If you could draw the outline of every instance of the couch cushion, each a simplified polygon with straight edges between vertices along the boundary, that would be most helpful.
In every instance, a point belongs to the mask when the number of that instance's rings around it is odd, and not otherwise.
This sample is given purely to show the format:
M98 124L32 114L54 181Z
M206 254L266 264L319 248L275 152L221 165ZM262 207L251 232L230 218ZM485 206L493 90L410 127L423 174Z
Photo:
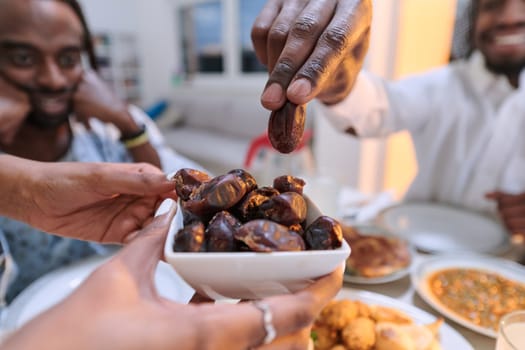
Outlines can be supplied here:
M235 168L239 168L243 167L244 160L250 143L250 139L229 137L223 134L192 127L185 126L183 127L171 128L162 130L166 143L178 152L199 163L206 168L213 170L216 174L223 173Z
M262 107L258 96L249 96L232 101L232 110L230 122L230 131L236 135L252 139L266 132L269 118L270 112Z
M176 96L173 100L173 102L181 112L185 126L199 128L220 133L226 135L253 139L266 131L268 120L270 113L261 106L258 94L246 94L232 93L227 95L223 93L203 93L204 96L193 94L187 94Z

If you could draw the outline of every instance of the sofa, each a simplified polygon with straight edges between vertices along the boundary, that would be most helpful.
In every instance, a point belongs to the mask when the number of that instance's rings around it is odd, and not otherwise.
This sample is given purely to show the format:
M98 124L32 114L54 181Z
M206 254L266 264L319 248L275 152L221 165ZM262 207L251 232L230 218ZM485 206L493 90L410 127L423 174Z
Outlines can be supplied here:
M261 140L266 133L270 112L262 107L260 103L260 87L240 89L186 89L178 91L171 100L164 116L159 118L157 122L168 144L179 153L197 162L214 175L221 174L235 168L245 168L253 172L255 176L260 178L257 172L266 171L267 165L255 164L260 158L277 153L268 145L264 145L258 149L249 165L246 163L249 149L254 143L261 145ZM275 169L275 173L292 171L287 169ZM307 116L307 122L313 118ZM275 157L284 157L279 154Z
M168 145L181 154L199 163L213 174L220 174L235 168L243 167L248 150L253 140L266 132L270 112L264 109L259 102L259 93L253 90L237 91L226 91L218 89L188 89L175 92L175 96L169 101L169 106L163 116L159 118L158 123Z

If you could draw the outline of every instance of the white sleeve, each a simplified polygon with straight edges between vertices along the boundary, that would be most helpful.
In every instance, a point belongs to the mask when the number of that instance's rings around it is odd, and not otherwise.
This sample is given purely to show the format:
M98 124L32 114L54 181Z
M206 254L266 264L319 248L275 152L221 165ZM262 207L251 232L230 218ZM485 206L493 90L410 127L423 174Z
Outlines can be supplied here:
M345 131L352 127L360 137L370 137L381 136L387 132L382 126L385 112L388 107L388 102L386 92L381 83L377 78L363 71L359 73L351 93L344 100L337 104L329 106L320 103L321 109L328 120L339 130Z
M329 121L339 130L344 131L352 127L360 137L374 137L385 136L404 129L413 130L419 128L427 121L428 113L431 109L434 94L432 92L437 87L436 81L441 81L442 70L437 71L407 78L394 82L389 82L364 71L359 74L352 91L346 99L335 105L321 107Z
M146 113L136 106L130 104L129 111L134 120L138 123L145 125L152 147L156 150L161 162L162 170L166 173L171 173L183 168L189 168L207 171L202 166L191 160L177 153L166 143L162 134L155 123Z

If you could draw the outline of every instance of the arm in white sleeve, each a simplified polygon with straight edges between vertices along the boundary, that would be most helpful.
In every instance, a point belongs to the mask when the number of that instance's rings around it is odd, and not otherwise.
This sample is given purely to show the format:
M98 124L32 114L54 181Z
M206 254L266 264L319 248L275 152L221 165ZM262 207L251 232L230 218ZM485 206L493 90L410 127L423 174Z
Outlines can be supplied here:
M360 137L381 137L405 129L413 130L422 127L428 117L433 99L433 91L436 86L435 82L439 80L441 70L404 79L394 82L388 82L367 72L362 71L358 76L352 91L346 99L335 105L321 107L325 115L338 130L345 131L352 127Z

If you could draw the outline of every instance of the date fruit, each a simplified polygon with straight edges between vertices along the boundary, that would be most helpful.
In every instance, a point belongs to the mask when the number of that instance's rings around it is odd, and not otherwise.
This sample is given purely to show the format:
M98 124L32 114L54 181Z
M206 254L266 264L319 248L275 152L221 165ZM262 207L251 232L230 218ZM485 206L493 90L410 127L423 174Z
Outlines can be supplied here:
M290 153L296 149L302 139L305 125L305 105L296 105L287 101L284 106L280 109L271 113L268 125L268 137L273 147L278 151L282 153Z

